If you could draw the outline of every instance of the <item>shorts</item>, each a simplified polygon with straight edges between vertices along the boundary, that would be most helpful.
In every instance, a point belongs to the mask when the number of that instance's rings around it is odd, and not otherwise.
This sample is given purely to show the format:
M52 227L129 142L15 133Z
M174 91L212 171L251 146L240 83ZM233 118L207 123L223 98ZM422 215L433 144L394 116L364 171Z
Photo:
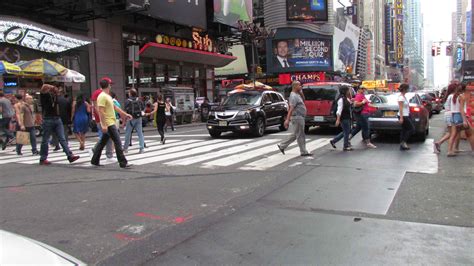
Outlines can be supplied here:
M445 122L448 127L452 126L453 124L452 115L446 115L445 118Z
M455 126L461 125L463 124L463 120L461 114L462 113L452 113L452 121L453 125L457 125Z

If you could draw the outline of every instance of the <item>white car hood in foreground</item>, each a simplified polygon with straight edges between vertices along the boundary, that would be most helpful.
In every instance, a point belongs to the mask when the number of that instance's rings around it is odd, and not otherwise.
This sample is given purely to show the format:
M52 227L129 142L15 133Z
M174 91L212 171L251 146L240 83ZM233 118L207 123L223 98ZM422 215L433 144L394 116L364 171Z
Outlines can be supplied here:
M0 231L0 265L20 265L18 264L29 265L86 265L85 263L57 249L45 244L26 237L21 236L16 234L1 230Z

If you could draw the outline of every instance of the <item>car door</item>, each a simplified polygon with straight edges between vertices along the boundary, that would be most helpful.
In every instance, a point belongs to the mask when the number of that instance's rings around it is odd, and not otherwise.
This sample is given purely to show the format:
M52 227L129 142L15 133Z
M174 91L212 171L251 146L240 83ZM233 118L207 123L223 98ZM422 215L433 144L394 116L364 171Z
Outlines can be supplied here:
M272 125L273 121L274 114L275 108L273 105L273 103L271 95L267 92L266 92L262 95L262 99L261 102L262 108L265 113L266 119L266 125Z

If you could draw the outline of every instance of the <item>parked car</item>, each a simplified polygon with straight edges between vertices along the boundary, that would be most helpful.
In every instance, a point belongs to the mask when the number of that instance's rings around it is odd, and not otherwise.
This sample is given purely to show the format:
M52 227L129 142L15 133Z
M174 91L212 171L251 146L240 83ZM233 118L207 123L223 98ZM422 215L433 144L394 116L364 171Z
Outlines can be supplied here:
M435 103L435 99L430 96L429 94L425 93L421 93L417 92L422 100L422 103L428 111L429 113L429 117L431 118L434 111L433 108L434 108L433 103L434 101Z
M336 119L335 111L337 107L336 101L339 96L339 91L342 86L347 86L352 88L351 84L338 82L318 82L314 83L308 83L303 85L303 91L305 98L305 105L307 109L307 114L305 120L305 130L308 131L311 126L334 126ZM355 91L352 89L351 92L354 97Z
M371 131L381 133L399 133L401 130L401 126L398 121L398 110L399 112L398 99L399 93L387 95L377 95L377 100L373 99L372 104L377 110L369 117L369 122ZM406 96L410 104L410 116L414 124L416 131L415 137L423 142L429 133L429 112L423 104L420 96L416 93L407 93Z
M219 106L212 109L207 122L207 127L210 135L214 138L220 137L221 133L229 131L238 132L248 132L253 134L258 137L263 136L265 132L265 128L271 126L278 126L282 131L286 130L284 123L288 110L288 104L280 93L274 91L264 90L244 90L231 93L227 99Z
M431 103L432 109L431 111L434 113L439 114L443 108L443 104L441 99L440 97L440 93L437 91L422 91L416 93L421 93L420 95L424 101L428 101Z

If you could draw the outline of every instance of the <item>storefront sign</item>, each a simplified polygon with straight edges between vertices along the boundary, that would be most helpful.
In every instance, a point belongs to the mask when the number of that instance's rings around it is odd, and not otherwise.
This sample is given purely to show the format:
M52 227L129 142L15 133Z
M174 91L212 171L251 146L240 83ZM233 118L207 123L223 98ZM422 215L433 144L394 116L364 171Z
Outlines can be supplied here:
M396 0L395 3L395 35L396 39L395 46L395 59L398 64L402 65L404 62L404 36L403 21L403 0Z
M192 41L162 34L158 34L155 39L156 43L162 44L180 47L186 48L206 51L210 52L214 52L215 48L213 40L209 36L208 34L201 36L200 32L196 31L193 31L192 36Z
M367 80L362 82L362 86L368 89L382 88L386 88L387 86L387 81L385 80Z
M208 34L205 34L202 38L200 32L195 31L194 30L192 34L193 38L193 48L198 50L202 50L210 52L214 51L213 50L213 43Z
M294 81L298 81L302 83L309 83L314 82L325 81L325 72L307 72L309 73L304 73L284 74L280 74L279 77L279 84L282 85L286 85L290 84Z
M25 23L14 18L6 17L0 17L0 42L3 42L18 45L37 50L50 53L57 53L89 44L92 43L86 38L72 37L61 33L58 31L54 31L47 29L48 27L37 24L29 23Z

